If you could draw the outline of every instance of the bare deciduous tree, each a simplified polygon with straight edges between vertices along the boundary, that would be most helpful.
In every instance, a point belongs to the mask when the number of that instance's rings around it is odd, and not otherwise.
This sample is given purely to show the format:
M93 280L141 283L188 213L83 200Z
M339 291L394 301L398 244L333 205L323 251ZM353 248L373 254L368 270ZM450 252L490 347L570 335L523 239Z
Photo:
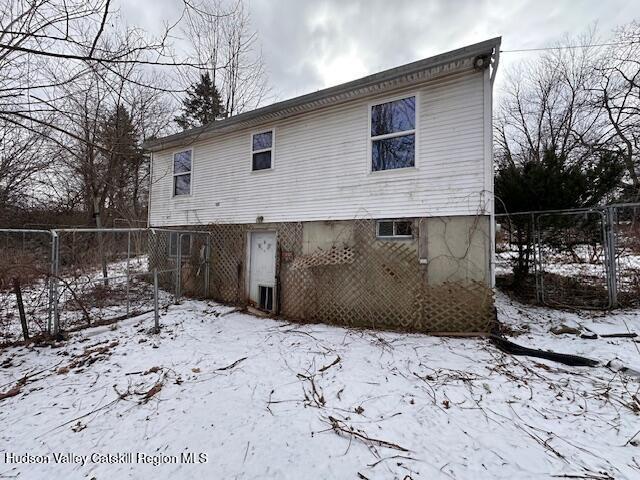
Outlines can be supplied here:
M12 207L24 207L30 205L37 193L37 184L39 177L50 165L51 156L45 141L46 137L42 127L36 127L32 131L20 128L13 124L0 121L0 205L2 210Z
M533 158L540 161L545 151L550 150L561 156L579 161L589 154L589 146L598 134L597 129L598 109L594 108L590 90L597 81L593 66L599 57L599 49L588 47L579 49L557 49L546 52L535 61L525 62L515 71L509 72L505 89L502 93L495 124L498 160L515 163ZM584 45L594 43L595 31L591 30L576 41ZM565 43L572 43L571 39L566 39Z
M606 51L602 62L597 69L600 76L600 84L594 88L599 105L604 109L605 117L603 132L603 146L615 152L624 162L628 177L631 183L631 196L634 201L638 201L640 197L640 24L635 21L628 25L617 30L617 40L622 44L615 47L609 47Z
M266 70L256 33L251 27L250 17L242 0L233 3L220 0L200 2L187 16L187 21L183 31L192 48L195 63L206 65L212 80L221 93L227 115L230 116L258 106L269 93ZM196 80L189 77L189 84Z
M156 69L161 68L166 72L182 67L203 71L205 66L189 62L176 61L168 41L175 25L170 25L154 38L135 28L126 28L109 0L6 0L0 13L0 129L7 153L10 138L33 138L46 143L49 149L56 151L62 163L52 165L36 180L33 163L21 162L16 154L4 155L3 164L21 164L24 169L5 169L3 184L15 190L37 180L46 184L41 197L56 197L71 206L82 199L88 212L99 215L104 209L109 197L109 167L101 173L98 168L109 154L96 138L98 120L118 105L126 105L141 137L158 135L167 129L171 115L168 96L177 92ZM132 178L134 197L131 204L132 215L140 216L148 168L146 162L142 162ZM189 11L192 17L197 14L186 0L182 17Z
M573 39L568 38L533 61L523 62L518 70L510 72L499 106L495 123L497 165L515 165L532 159L540 161L545 151L552 151L560 157L565 157L572 163L582 163L586 166L596 157L604 155L621 160L627 172L625 179L630 185L623 194L623 199L636 200L640 197L640 26L636 21L616 30L614 37L605 45L599 42L596 30L591 28L586 34Z

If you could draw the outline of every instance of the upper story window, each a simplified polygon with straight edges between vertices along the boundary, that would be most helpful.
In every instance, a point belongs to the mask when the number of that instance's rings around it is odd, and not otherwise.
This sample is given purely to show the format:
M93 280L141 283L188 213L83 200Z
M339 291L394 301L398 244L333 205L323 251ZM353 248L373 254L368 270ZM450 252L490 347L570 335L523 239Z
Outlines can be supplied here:
M179 152L173 154L173 196L189 195L191 191L192 155L192 149Z
M415 167L415 154L416 96L400 99L371 106L371 128L370 132L371 142L371 153L372 171L377 171L411 167Z
M268 169L272 169L273 155L273 146L274 134L273 130L252 134L252 170L255 171Z

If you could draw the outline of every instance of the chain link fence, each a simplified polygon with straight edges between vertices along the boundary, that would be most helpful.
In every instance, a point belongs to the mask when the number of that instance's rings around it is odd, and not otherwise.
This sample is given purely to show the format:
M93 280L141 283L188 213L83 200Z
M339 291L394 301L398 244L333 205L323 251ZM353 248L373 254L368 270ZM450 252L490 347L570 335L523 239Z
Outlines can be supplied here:
M640 204L622 204L590 209L526 212L520 213L496 215L496 282L498 287L510 291L524 301L558 307L602 309L640 305Z
M25 328L32 335L57 333L106 323L155 310L174 302L183 296L204 298L208 289L210 238L208 233L193 231L139 228L93 229L68 228L53 230L0 230L0 334L0 343L15 341L24 335ZM154 275L160 288L154 290Z
M21 314L30 320L29 330L35 334L47 331L52 325L52 298L50 290L51 284L53 249L53 235L49 230L31 230L0 230L0 344L13 339L18 338L22 335Z
M610 213L612 228L615 233L615 251L614 255L615 261L615 281L618 289L617 300L620 305L640 305L640 205L621 205L613 207Z

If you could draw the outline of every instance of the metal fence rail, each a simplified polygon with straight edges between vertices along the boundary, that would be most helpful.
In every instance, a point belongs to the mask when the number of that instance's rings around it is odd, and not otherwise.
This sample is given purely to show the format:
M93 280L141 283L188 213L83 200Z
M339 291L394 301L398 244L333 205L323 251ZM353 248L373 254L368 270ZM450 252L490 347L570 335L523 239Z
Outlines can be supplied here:
M640 204L616 204L598 208L524 212L496 215L496 280L499 287L511 290L524 300L553 306L602 309L640 305Z
M177 301L183 296L205 297L208 291L210 246L210 234L206 232L168 229L130 228L92 229L88 228L63 228L51 230L18 230L0 229L0 343L16 340L20 335L20 317L28 317L31 334L45 333L56 335L62 330L68 330L124 318L146 312ZM24 304L24 316L20 313L16 281Z

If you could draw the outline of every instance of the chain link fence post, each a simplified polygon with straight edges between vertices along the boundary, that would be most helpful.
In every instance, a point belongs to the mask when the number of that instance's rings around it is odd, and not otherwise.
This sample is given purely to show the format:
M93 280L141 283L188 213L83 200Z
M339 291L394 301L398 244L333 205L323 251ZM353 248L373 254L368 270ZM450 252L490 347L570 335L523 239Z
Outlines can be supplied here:
M50 270L48 290L47 324L47 334L51 335L52 331L53 316L54 304L54 265L55 261L56 241L56 236L55 232L51 231L50 234L50 242L51 246L50 257Z
M57 336L60 330L59 319L60 321L59 310L59 297L58 293L59 275L60 238L56 230L52 230L54 248L53 249L52 272L53 286L52 290L53 300L53 326L52 335Z
M178 232L174 234L177 236L176 241L177 246L176 257L176 262L175 285L175 303L178 304L181 294L181 276L182 254L182 247L181 243L182 239L182 234Z
M154 333L158 334L160 329L159 324L159 311L158 288L158 272L156 267L153 270L154 294Z
M127 234L127 248L126 271L126 316L129 317L130 311L130 268L131 246L131 234L130 230Z
M606 223L606 234L607 246L605 258L606 258L608 283L609 299L610 307L615 309L618 305L617 294L618 290L617 283L616 246L616 237L614 216L616 212L615 207L610 206L605 209Z
M541 262L542 256L539 227L537 223L535 213L530 213L530 220L532 232L531 237L533 256L536 300L538 304L543 304L542 291L542 264Z
M204 293L203 297L207 299L209 295L210 267L211 243L211 234L209 233L206 238L207 238L206 242L205 251L205 260L204 265L205 263L204 280Z

